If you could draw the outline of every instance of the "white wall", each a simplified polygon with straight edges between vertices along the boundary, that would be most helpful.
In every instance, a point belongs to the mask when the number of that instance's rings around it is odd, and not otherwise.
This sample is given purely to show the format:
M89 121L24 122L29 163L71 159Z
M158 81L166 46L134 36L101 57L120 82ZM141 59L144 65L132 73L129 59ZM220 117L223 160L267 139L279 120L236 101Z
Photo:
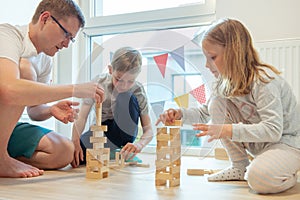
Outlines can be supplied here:
M10 23L14 25L20 25L27 24L30 22L35 10L37 6L41 0L0 0L0 23Z
M216 12L217 18L228 17L233 17L238 19L246 25L250 31L253 37L254 41L260 41L281 39L292 38L300 38L300 28L299 24L300 14L299 10L300 6L300 0L217 0L216 7Z
M13 25L24 25L29 24L37 6L40 2L42 0L8 0L10 1L4 0L0 0L0 23L9 23ZM48 128L53 129L55 128L55 119L53 118L49 118L51 119L41 122L32 122L27 115L26 110L26 108L20 120L21 121L26 122L30 122L34 124L40 125Z

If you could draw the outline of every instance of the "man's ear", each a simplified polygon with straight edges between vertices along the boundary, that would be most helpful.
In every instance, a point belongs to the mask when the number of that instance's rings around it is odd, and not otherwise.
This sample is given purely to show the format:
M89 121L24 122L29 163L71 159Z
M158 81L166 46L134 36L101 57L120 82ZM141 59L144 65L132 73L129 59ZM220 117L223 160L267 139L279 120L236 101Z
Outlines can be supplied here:
M112 65L108 65L109 73L110 74L112 74L113 70Z
M47 21L51 15L49 11L45 11L42 13L41 14L39 18L40 22L43 22L41 23L46 24Z

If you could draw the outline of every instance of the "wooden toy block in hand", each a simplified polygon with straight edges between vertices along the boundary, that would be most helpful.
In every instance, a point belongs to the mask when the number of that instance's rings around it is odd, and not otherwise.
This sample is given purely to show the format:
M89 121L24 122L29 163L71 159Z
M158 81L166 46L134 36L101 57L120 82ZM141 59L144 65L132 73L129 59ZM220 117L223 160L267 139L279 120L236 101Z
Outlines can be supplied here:
M176 120L173 122L165 122L164 126L165 125L166 126L182 126L182 121L180 120Z

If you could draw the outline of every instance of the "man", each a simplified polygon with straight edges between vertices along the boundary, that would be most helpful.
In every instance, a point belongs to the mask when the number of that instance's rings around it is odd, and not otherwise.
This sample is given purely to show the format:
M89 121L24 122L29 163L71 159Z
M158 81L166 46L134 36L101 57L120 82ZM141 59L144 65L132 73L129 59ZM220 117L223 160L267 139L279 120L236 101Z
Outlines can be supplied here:
M48 85L24 79L20 79L20 62L21 58L28 58L43 53L49 56L54 56L60 49L68 47L70 41L73 41L80 28L84 27L84 18L80 9L72 0L42 0L38 6L32 19L29 25L25 27L21 27L4 24L0 24L0 111L0 123L2 128L0 135L0 177L32 177L42 175L44 171L38 168L56 168L53 166L48 167L34 163L38 160L44 159L44 164L48 164L46 155L38 156L35 150L43 149L47 150L48 146L41 146L40 143L49 144L57 142L55 136L47 142L42 142L50 137L42 137L47 134L49 136L49 130L35 127L33 126L25 127L28 131L30 138L33 131L35 134L34 141L35 148L25 157L20 158L17 154L15 159L8 153L8 144L11 140L12 132L23 130L23 124L17 124L18 121L25 107L36 108L40 114L43 106L35 106L71 97L84 98L94 98L97 102L101 102L103 98L103 90L94 83L88 83L68 85ZM52 115L67 122L72 122L76 113L71 107L77 103L66 101L56 107L56 111L52 111ZM44 117L50 113L49 109L45 109L47 112ZM62 118L58 117L58 113L63 113ZM13 149L19 145L12 144Z

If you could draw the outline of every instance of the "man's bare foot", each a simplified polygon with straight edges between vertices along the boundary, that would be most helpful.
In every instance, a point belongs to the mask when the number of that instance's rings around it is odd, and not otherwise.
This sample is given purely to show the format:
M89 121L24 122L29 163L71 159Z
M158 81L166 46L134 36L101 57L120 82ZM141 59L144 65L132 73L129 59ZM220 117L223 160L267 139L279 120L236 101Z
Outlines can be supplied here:
M30 165L28 165L24 163L10 157L6 156L2 157L1 155L2 158L0 160L0 177L20 178L26 178L39 176L43 174L45 172L44 171Z

